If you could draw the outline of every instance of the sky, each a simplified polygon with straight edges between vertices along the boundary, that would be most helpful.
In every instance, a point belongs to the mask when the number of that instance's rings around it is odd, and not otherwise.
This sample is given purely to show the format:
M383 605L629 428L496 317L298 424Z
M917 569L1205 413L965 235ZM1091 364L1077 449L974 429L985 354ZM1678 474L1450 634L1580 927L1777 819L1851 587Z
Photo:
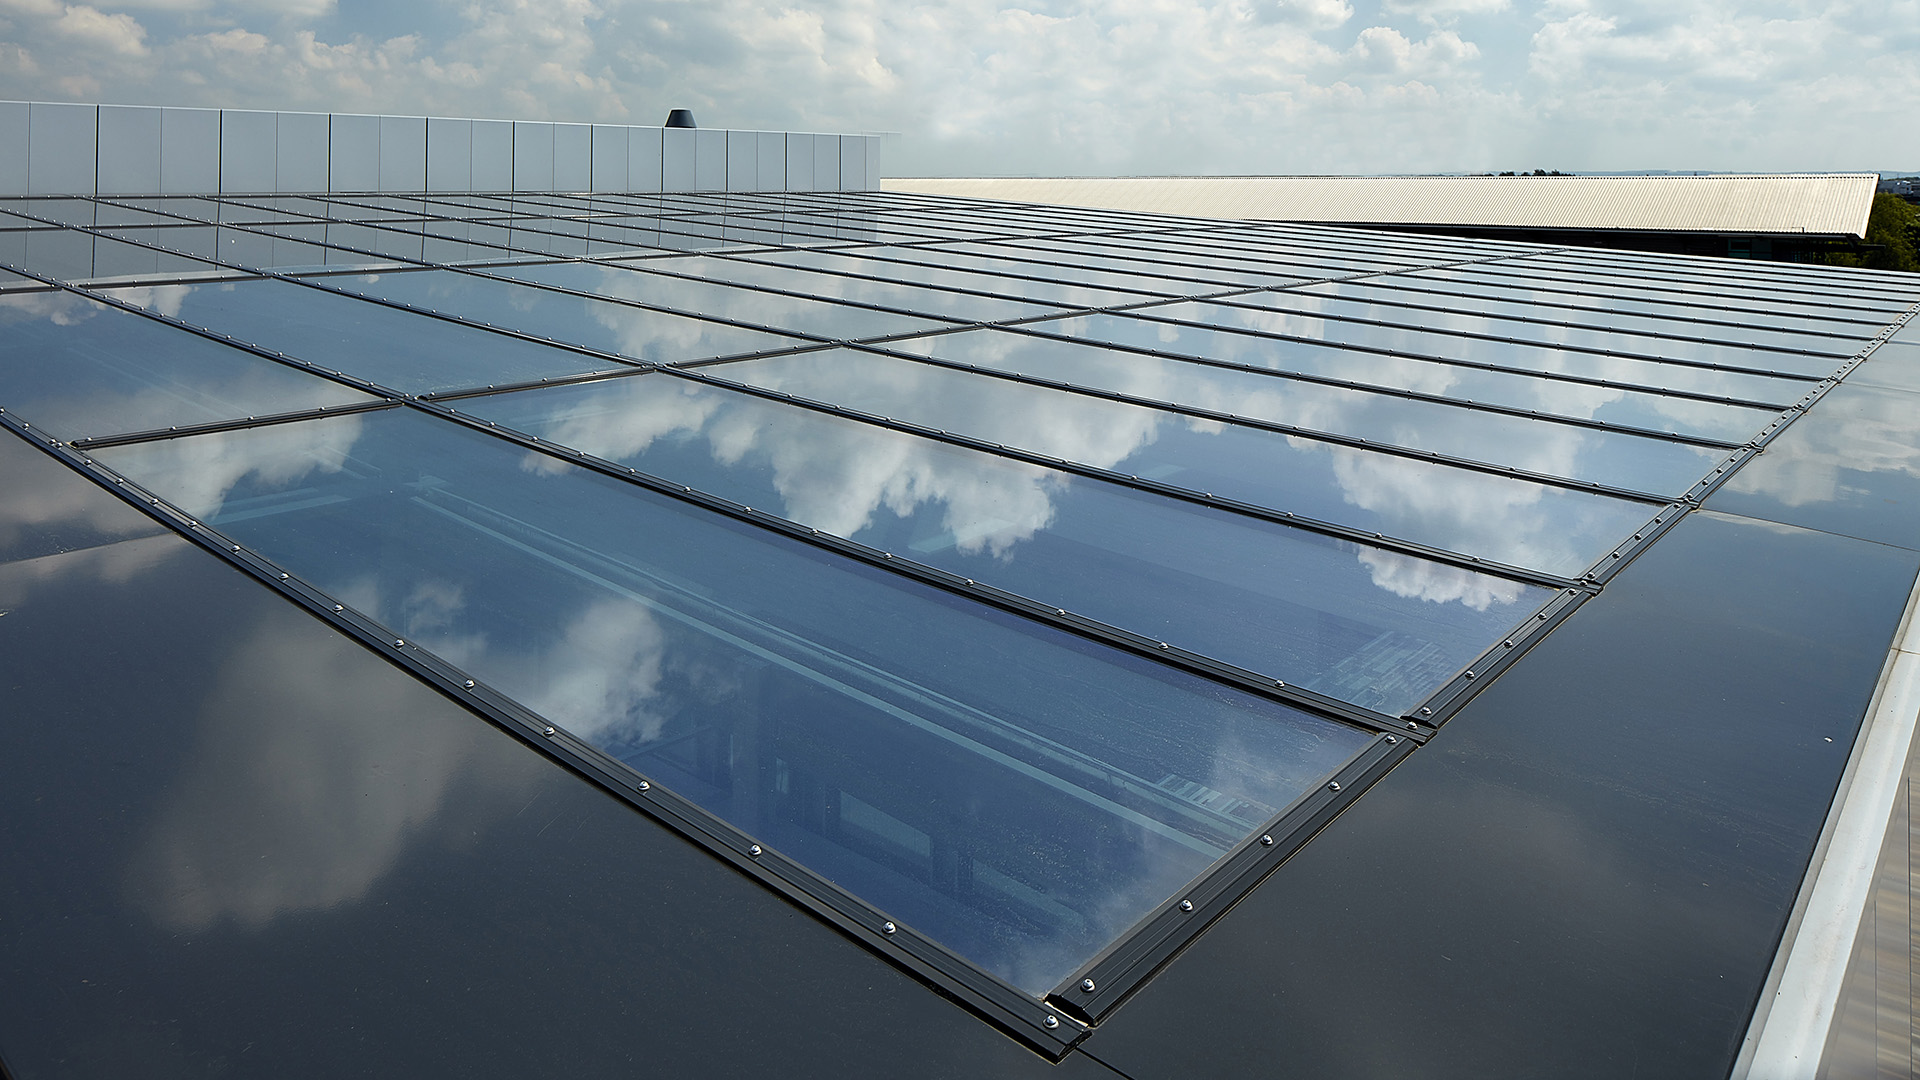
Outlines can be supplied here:
M1920 168L1920 0L1719 3L1682 0L1114 0L1103 3L989 0L417 0L0 0L0 99L69 101L659 124L670 107L691 108L702 127L890 133L881 158L884 175L1377 174L1519 170L1906 171Z

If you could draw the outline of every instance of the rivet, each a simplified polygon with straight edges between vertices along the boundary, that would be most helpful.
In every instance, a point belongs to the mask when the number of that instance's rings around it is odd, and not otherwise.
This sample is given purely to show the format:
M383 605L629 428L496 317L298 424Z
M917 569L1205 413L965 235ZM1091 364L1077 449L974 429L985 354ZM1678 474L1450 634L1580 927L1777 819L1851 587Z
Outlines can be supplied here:
M285 572L279 573L279 580L285 581L289 579L289 575Z
M1615 559L1621 558L1621 554L1618 551L1611 553L1611 557Z
M1338 792L1342 790L1341 784L1336 781L1328 783L1328 789L1333 792Z
M1510 640L1503 642L1503 647L1510 648L1514 647L1514 642Z
M1056 616L1064 616L1068 613L1063 609L1056 609Z
M763 850L760 845L754 844L747 847L747 853L752 857L758 857L763 854Z
M1286 688L1287 684L1282 680L1276 680L1275 684L1277 688Z
M1419 713L1423 716L1431 716L1431 707L1422 707Z
M1159 648L1164 650L1170 649L1170 645L1165 642L1159 642Z
M334 604L332 609L337 613L344 611L343 606L338 604Z
M965 579L965 585L972 586L976 584L973 579Z
M1080 985L1081 989L1086 992L1094 992L1097 988L1096 983L1091 979L1083 979Z
M1409 729L1418 730L1419 724L1413 721L1408 721L1407 726Z
M1274 845L1274 838L1269 834L1263 834L1259 841L1261 845L1270 847Z
M886 921L881 924L881 929L883 933L889 935L894 934L897 930L896 924L890 921Z
M1477 677L1475 672L1471 670L1465 671L1465 678L1470 680Z
M393 643L396 648L404 647L404 639L396 638Z
M543 727L542 732L543 735L550 738L556 736L557 730L551 725Z
M637 790L644 792L649 791L651 787L650 782L645 780L639 780L636 785Z
M1191 912L1195 909L1191 900L1184 899L1179 902L1179 909L1184 912Z
M469 679L463 681L463 687L470 690L475 688L476 684L474 680Z
M883 559L891 560L894 556L890 553L883 553L882 556Z
M1049 1029L1055 1029L1059 1027L1060 1022L1057 1016L1049 1015L1043 1019L1043 1026Z
M1384 740L1387 745L1397 745L1399 738L1395 735L1387 735Z
M125 482L124 478L116 477L114 482L117 484L124 484Z

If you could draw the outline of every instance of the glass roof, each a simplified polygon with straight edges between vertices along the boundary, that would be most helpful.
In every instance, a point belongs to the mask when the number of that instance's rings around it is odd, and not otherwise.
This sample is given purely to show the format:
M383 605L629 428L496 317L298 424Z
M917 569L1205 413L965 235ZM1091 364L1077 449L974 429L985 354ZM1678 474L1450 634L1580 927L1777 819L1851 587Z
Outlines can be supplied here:
M1789 268L1307 228L871 193L11 198L0 264L0 406L225 544L543 719L630 779L687 801L710 834L780 854L825 891L1036 1000L1055 995L1282 829L1379 748L1430 734L1461 682L1500 664L1697 489L1868 343L1910 297L1872 288L1833 304Z

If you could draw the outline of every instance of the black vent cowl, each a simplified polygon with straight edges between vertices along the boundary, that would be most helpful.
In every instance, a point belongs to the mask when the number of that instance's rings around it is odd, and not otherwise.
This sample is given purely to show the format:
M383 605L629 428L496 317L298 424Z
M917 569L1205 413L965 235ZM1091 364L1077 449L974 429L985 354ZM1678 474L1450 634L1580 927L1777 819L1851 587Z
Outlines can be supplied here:
M697 128L692 112L687 109L676 108L670 111L663 126L669 128Z

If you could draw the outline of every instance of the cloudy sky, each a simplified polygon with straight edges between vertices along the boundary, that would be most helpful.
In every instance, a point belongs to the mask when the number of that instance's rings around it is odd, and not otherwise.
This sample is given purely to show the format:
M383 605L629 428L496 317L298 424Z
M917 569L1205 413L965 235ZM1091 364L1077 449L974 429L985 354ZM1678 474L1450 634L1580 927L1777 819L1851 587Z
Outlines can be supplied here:
M883 152L888 175L1446 172L1544 168L1570 171L1920 169L1920 0L1700 2L1696 0L952 0L259 0L0 0L0 98L399 113L659 124L669 107L692 107L703 126L898 133Z

